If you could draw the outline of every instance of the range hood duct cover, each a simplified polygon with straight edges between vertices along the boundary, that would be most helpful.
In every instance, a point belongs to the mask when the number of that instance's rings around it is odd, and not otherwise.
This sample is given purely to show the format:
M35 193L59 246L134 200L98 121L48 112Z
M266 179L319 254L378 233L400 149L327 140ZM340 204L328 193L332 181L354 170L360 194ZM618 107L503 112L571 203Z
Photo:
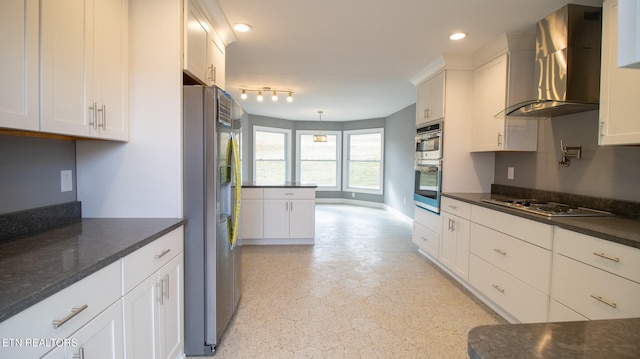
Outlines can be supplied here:
M536 44L535 78L537 99L516 104L496 115L496 117L512 116L525 117L551 117L599 109L601 50L602 8L569 4L546 17L537 23Z

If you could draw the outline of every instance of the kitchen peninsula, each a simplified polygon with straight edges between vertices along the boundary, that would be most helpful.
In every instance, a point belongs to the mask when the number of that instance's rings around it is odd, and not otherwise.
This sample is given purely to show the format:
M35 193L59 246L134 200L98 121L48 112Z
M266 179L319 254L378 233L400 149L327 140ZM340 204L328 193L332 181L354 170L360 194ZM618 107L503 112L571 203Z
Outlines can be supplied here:
M278 184L242 183L241 212L241 229L240 236L242 245L252 245L315 244L315 192L318 185L295 182L286 182Z

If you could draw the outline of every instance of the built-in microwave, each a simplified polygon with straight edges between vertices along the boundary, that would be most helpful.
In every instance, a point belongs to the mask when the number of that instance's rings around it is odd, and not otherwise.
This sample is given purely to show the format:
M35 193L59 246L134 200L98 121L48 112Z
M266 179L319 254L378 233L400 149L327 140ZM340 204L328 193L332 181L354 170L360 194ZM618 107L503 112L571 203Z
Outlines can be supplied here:
M415 160L442 159L442 122L437 122L417 129L415 140L416 145Z

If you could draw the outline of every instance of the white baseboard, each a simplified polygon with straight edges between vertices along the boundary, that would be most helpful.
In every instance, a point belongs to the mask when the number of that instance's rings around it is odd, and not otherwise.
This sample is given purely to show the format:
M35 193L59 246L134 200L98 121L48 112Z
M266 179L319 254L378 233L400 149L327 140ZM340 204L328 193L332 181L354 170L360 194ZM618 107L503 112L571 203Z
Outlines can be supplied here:
M239 240L239 245L311 245L315 244L315 239L313 238L295 239L297 238L273 239L266 239L261 238L257 239L243 239Z

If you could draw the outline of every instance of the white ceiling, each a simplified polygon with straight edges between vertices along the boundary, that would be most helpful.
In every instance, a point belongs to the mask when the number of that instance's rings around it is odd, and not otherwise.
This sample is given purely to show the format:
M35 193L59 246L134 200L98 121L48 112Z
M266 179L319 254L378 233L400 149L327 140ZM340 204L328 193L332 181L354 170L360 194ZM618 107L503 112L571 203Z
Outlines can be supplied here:
M241 102L242 107L250 114L293 120L318 120L318 110L323 110L322 121L343 121L386 117L414 103L416 98L415 87L409 80L442 54L469 55L504 32L535 32L535 22L568 3L602 6L602 0L338 0L217 0L230 24L247 23L253 26L253 31L246 33L236 33L237 41L227 46L226 61L226 90ZM272 102L269 94L265 94L265 101L258 103L253 92L247 100L240 100L240 87L261 88L266 86L294 90L293 103L285 102L286 94L281 94L278 102ZM467 38L458 42L448 41L448 34L459 31L469 33Z

